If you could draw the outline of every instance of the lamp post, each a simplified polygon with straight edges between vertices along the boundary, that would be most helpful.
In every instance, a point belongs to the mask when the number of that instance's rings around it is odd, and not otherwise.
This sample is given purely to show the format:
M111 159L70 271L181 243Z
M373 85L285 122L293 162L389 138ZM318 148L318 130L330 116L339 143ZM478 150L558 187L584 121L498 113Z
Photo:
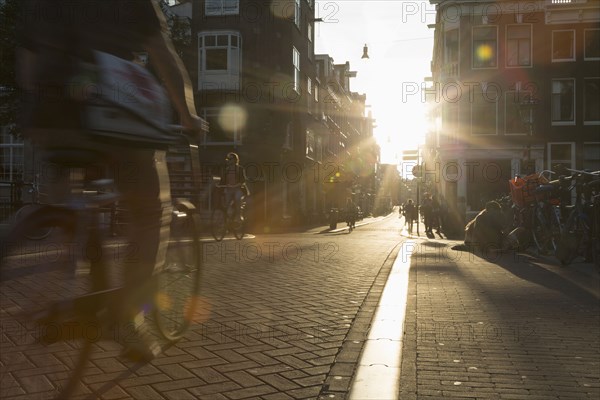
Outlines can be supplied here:
M534 111L538 103L537 99L533 98L531 95L527 95L519 104L519 113L522 121L524 125L528 126L528 133L527 146L525 156L525 169L527 174L534 172L535 168L532 168L531 163L531 142L533 135L533 130L535 119Z

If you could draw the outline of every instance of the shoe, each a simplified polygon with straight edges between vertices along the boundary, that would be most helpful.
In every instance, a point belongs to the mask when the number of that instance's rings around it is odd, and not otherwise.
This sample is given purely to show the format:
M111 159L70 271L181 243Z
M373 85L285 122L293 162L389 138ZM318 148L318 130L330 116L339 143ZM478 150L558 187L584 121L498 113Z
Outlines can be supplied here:
M150 333L146 324L144 323L139 323L135 321L127 322L118 338L118 342L124 346L120 356L134 362L142 362L146 363L151 361L160 354L161 350L160 346L158 343Z

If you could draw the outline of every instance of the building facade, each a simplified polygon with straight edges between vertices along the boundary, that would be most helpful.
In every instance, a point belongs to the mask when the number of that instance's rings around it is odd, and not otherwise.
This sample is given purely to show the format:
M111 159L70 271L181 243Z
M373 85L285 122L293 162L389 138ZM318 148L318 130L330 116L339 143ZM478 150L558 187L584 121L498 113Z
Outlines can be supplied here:
M314 55L315 5L313 0L297 0L249 2L230 0L201 0L192 2L191 27L194 57L186 57L194 60L188 67L194 80L199 115L210 123L209 133L202 139L201 159L206 170L216 176L227 152L233 151L239 154L248 176L251 195L248 208L250 219L266 229L283 225L325 221L331 207L340 207L343 196L364 196L364 188L371 184L356 178L366 175L366 170L374 172L378 157L369 157L370 167L357 171L349 169L348 161L352 155L366 152L367 142L371 153L374 148L372 140L372 119L365 115L366 96L350 92L349 81L355 75L347 64L335 65L329 56ZM350 180L350 171L355 173Z
M376 191L379 150L373 138L373 119L367 114L366 95L350 91L350 80L356 75L347 64L335 64L329 55L314 55L315 24L320 21L315 16L315 0L264 0L249 2L237 0L181 0L172 4L162 3L176 49L191 75L198 114L210 123L209 133L199 138L203 188L190 188L189 171L191 163L188 152L174 150L169 156L173 195L196 198L201 210L210 211L216 200L214 186L227 153L232 151L238 153L247 172L251 195L248 200L247 219L250 224L255 223L266 231L283 225L326 222L331 208L341 208L349 196L367 212L372 212ZM0 157L2 185L0 189L0 203L4 204L2 217L10 214L15 197L20 197L20 188L14 182L32 182L35 173L29 146L9 134L8 128L1 130Z
M551 169L558 164L571 168L599 170L600 163L600 3L586 0L488 1L462 1L430 0L436 7L435 39L432 60L432 84L426 91L427 101L431 105L434 130L428 139L426 173L433 179L455 213L463 214L482 209L486 201L508 193L507 181L516 175Z

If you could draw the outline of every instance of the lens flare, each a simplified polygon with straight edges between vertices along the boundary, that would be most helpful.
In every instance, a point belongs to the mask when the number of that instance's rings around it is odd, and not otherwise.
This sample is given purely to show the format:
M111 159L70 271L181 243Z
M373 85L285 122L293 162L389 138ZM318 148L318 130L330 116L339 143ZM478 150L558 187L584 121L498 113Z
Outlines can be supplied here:
M247 113L244 108L238 105L234 104L225 104L221 109L219 113L218 120L218 124L226 134L233 136L234 132L239 132L245 127L247 119Z
M173 304L172 300L169 295L163 292L157 292L155 296L155 303L159 310L163 311L171 309Z
M212 306L207 298L202 296L197 295L187 299L184 305L183 314L185 319L193 323L201 323L206 322L209 318L211 314L211 310Z
M481 61L486 61L490 60L494 56L494 52L493 48L489 45L485 44L481 44L476 50L476 54L477 58Z

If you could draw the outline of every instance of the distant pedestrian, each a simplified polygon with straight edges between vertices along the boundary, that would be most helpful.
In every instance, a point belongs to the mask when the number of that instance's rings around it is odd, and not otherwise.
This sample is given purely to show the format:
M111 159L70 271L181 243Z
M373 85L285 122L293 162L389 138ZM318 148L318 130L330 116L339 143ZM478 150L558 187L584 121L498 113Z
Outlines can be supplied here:
M412 234L414 222L416 219L416 212L417 210L415 205L412 200L413 199L409 199L405 205L403 207L403 214L405 218L405 224L408 224L408 232Z
M448 204L446 199L442 194L440 197L440 204L439 221L441 233L442 231L447 238L448 235Z
M433 196L431 203L431 223L430 232L431 234L434 228L438 236L442 237L441 232L441 205L439 201L437 196Z
M428 236L433 234L432 230L433 228L433 203L431 194L425 192L424 198L421 204L421 212L423 216L423 220L425 227L425 231Z

